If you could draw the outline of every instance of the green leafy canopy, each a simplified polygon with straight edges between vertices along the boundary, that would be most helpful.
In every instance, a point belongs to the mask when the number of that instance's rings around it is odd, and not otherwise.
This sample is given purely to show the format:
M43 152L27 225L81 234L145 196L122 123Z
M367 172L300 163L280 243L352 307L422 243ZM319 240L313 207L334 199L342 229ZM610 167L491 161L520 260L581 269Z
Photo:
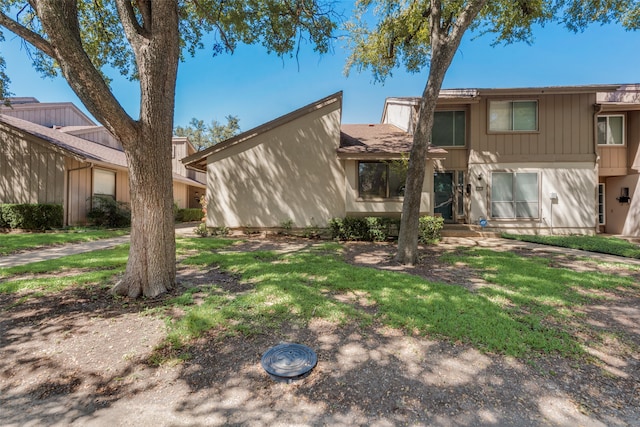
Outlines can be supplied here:
M223 141L237 135L240 131L239 121L238 117L231 115L226 116L227 123L223 124L213 119L209 125L205 124L204 120L200 120L196 118L192 118L188 126L177 126L174 130L175 135L181 137L187 137L198 151Z
M214 56L221 53L232 53L239 44L262 44L269 52L282 56L288 54L293 56L296 49L302 42L310 42L318 53L326 53L330 51L337 19L332 3L315 0L196 0L175 0L179 9L182 59L209 45ZM77 17L83 48L96 69L101 71L106 82L110 81L107 75L117 72L132 79L138 78L135 58L125 34L114 0L77 0ZM30 30L44 39L49 40L32 6L35 2L23 0L0 0L0 26L11 29L12 21ZM27 46L33 67L46 76L56 76L60 67L52 58L30 45ZM5 63L0 54L0 94L3 98L9 95L8 91L9 77L4 73ZM143 19L137 1L130 1L139 22ZM0 32L0 43L4 39Z
M350 34L348 43L350 53L345 70L347 74L353 69L359 71L370 69L375 81L383 81L397 68L403 68L410 72L418 72L428 65L431 58L431 31L430 26L431 0L357 0L354 17L345 25ZM494 44L522 41L530 44L533 40L533 28L551 23L558 23L575 32L581 31L592 24L620 23L626 28L632 30L640 27L640 2L635 0L488 0L468 29L475 36L492 34ZM472 1L468 0L440 0L442 10L440 24L447 31L452 31L455 22Z

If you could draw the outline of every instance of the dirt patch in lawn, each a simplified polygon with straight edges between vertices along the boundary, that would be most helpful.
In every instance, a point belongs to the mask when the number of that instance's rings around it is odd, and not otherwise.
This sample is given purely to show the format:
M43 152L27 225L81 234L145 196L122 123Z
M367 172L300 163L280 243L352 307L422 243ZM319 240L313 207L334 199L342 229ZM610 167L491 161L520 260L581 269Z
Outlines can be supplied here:
M132 301L110 297L107 289L86 287L24 299L22 295L0 293L0 425L137 425L141 426L206 425L441 425L594 426L639 425L640 415L640 325L640 292L637 288L613 291L595 305L580 306L583 320L611 336L607 345L589 348L586 360L572 360L551 356L523 360L483 353L468 345L412 335L376 324L366 327L355 325L342 326L316 319L306 327L288 325L266 334L250 337L226 337L215 329L186 349L190 357L182 363L153 366L148 359L167 334L164 322L154 310L186 288L215 282L232 292L245 292L251 287L212 267L204 270L183 268L177 273L181 289L158 300ZM431 280L475 290L484 285L479 273L468 267L441 262L441 255L456 250L455 245L428 246L420 249L420 261L415 267L405 267L393 262L394 244L353 243L345 245L344 256L349 263L415 274ZM306 379L289 384L272 381L260 367L261 354L280 342L300 342L315 349L319 364ZM541 254L560 267L632 276L639 283L638 272L555 254ZM253 239L230 250L272 250L292 252L306 249L315 242L302 239ZM542 256L523 249L517 249L522 256Z

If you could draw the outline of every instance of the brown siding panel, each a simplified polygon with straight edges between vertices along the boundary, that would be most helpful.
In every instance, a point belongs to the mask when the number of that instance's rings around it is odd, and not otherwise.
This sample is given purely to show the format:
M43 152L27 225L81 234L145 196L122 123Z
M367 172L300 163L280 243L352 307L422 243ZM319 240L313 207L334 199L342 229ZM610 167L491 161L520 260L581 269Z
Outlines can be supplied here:
M3 132L2 149L0 153L0 203L57 203L62 204L64 200L64 157L33 142L25 140L9 132Z
M595 94L563 94L559 95L542 95L535 97L517 97L509 98L501 97L489 98L480 104L483 111L478 115L483 123L483 128L478 134L477 143L470 148L479 152L495 153L498 161L507 158L530 162L547 161L551 158L566 161L572 161L574 156L583 156L594 153L592 124L593 116L593 105L595 101ZM491 99L499 100L538 99L538 132L489 133L486 128L489 103ZM472 130L477 133L477 128Z

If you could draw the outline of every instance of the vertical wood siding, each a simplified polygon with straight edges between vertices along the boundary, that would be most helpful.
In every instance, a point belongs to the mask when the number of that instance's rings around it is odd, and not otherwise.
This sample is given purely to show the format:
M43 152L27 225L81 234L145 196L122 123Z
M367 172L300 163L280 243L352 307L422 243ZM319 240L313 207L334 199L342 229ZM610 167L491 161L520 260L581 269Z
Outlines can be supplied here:
M64 156L31 141L26 140L4 129L1 135L2 148L0 152L0 203L53 203L62 204L64 200Z
M70 105L50 105L34 103L32 108L26 108L19 106L11 108L2 109L2 113L17 118L39 124L46 127L61 126L82 126L93 125L95 124L87 120L87 118L81 115Z
M122 150L122 146L120 142L114 137L105 129L101 127L96 127L95 130L91 130L73 131L67 133L78 137L84 139L103 145L108 146L115 149Z
M173 151L174 155L172 159L172 168L173 172L186 177L188 176L188 172L181 160L189 154L187 151L188 146L186 142L173 142Z
M443 160L437 160L435 168L440 171L451 170L456 170L467 169L468 151L467 149L453 148L445 148L448 152Z
M487 97L477 104L471 106L470 135L471 162L480 163L503 161L523 161L530 162L553 161L573 161L572 156L580 156L576 161L584 160L584 156L595 155L593 131L593 106L595 102L595 94L559 94L561 95ZM488 132L488 109L490 100L538 100L538 132Z
M67 223L70 225L86 224L86 214L88 209L89 203L88 199L91 195L92 187L92 170L89 164L81 162L71 159L67 159L66 168L67 166Z
M188 188L186 184L174 182L173 185L173 201L177 204L178 208L183 209L189 207L188 202Z
M624 175L627 171L627 146L599 146L600 160L600 165L599 172L600 176L605 176Z

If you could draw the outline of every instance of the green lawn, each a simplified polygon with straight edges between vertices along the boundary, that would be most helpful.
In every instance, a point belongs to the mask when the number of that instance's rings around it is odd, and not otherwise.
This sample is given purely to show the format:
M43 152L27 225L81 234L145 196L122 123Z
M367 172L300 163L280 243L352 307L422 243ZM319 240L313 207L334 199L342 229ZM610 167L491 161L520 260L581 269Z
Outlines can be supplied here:
M563 236L516 235L508 234L503 234L502 237L526 242L530 242L569 248L607 254L620 256L630 258L640 259L640 246L623 239L613 237L593 236L581 236L577 235Z
M602 289L612 293L640 292L639 285L628 277L588 272L576 272L551 265L546 258L526 258L513 254L480 249L459 250L446 256L445 262L463 264L476 270L487 284L473 292L461 286L430 282L412 275L349 265L342 258L342 246L336 243L321 243L304 250L286 254L267 252L237 252L232 249L233 240L206 238L177 238L177 248L181 266L206 269L216 266L236 276L243 286L242 292L227 288L225 283L212 282L185 289L180 295L170 298L152 312L167 317L168 333L166 347L179 350L209 330L215 329L227 334L261 334L281 327L284 323L305 326L312 318L324 318L339 323L356 322L365 326L377 322L404 330L408 333L470 344L483 351L525 357L551 353L567 357L581 355L587 339L592 346L605 339L599 330L583 321L579 313L580 306L603 299ZM0 269L0 292L40 293L57 291L70 286L101 286L113 282L126 263L127 246L10 269ZM65 272L55 280L41 280L35 273L52 273ZM168 312L182 314L176 317L169 317Z
M0 256L28 249L33 249L70 243L74 243L91 241L124 235L129 233L128 229L109 230L101 229L78 229L80 230L42 233L18 233L0 234L0 240L2 243L0 246Z

